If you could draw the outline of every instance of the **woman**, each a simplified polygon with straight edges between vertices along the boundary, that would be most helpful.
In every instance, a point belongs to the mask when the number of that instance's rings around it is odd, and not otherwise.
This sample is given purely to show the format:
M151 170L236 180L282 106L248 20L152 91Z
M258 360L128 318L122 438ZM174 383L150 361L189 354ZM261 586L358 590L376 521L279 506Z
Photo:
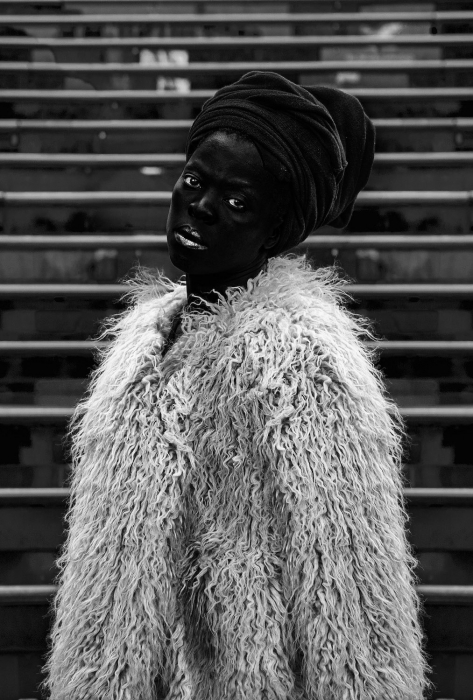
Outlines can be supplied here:
M312 269L303 256L281 255L323 224L347 225L358 192L367 182L374 154L374 128L356 99L332 88L302 88L274 73L253 72L217 92L195 120L188 137L186 165L174 189L167 227L171 260L186 273L186 286L157 275L135 283L134 304L109 328L114 339L92 381L88 397L77 409L74 425L74 467L68 538L58 563L61 568L46 686L53 700L178 700L421 700L426 683L412 570L414 561L406 541L400 466L400 420L361 341L367 327L341 307L342 292L333 271Z

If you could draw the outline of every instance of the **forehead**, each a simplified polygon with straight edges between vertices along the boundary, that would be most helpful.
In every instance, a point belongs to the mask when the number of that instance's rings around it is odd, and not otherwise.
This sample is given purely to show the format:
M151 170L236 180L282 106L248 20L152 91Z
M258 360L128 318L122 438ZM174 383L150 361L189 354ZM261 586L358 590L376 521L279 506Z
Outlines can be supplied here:
M254 186L260 184L262 176L266 174L260 155L255 145L232 134L217 132L204 140L196 149L189 159L188 165L195 165L210 177L223 178L227 180L242 179Z

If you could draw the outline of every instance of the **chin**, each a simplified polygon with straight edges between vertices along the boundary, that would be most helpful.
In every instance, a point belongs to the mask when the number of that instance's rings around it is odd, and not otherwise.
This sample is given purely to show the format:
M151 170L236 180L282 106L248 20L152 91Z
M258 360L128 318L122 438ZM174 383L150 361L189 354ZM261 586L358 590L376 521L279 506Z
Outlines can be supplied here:
M174 266L186 273L193 274L208 274L208 270L202 269L202 266L198 264L198 261L192 259L193 251L182 250L175 245L168 245L168 252L171 261Z
M169 257L173 265L184 272L190 272L189 268L190 266L189 261L185 260L168 246Z

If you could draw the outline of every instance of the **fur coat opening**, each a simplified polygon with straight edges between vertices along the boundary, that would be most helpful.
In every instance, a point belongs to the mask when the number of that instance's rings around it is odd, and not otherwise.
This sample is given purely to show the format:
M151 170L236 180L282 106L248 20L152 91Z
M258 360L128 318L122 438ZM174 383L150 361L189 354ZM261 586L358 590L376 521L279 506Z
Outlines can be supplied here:
M420 700L427 685L413 569L415 562L407 542L400 462L402 427L396 406L386 397L382 381L362 340L368 324L343 308L343 284L331 269L314 270L304 256L291 254L270 259L267 268L243 288L232 288L207 312L184 311L181 334L163 359L162 350L173 316L186 304L186 284L172 282L159 273L134 282L129 309L109 322L107 334L112 340L92 378L88 394L77 408L73 424L73 470L67 539L58 562L60 568L45 686L55 700Z

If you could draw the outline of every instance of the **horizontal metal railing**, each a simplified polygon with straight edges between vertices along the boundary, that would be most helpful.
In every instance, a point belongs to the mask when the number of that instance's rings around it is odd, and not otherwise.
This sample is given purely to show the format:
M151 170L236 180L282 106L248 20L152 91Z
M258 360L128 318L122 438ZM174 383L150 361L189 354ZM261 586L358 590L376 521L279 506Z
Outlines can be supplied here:
M52 168L67 167L104 168L137 168L159 166L168 167L182 167L186 162L184 153L151 153L141 154L120 153L108 154L84 153L0 153L0 167L4 166L21 168L30 167ZM413 167L467 167L473 165L473 151L450 152L380 153L375 154L374 161L374 167L408 166Z
M53 585L4 585L0 587L0 605L9 605L48 604L57 591L57 587ZM441 585L426 584L416 586L417 591L426 604L461 605L473 605L473 586L461 585Z
M367 342L368 346L378 350L384 355L396 355L400 354L405 355L439 355L443 356L460 355L464 354L467 355L473 354L473 341L467 341L451 340L447 341L439 340L428 340L424 341L420 340L381 340L383 341Z
M332 23L353 23L422 22L437 24L442 22L469 21L473 20L473 12L468 10L440 11L340 12L262 13L211 13L176 14L154 13L113 13L81 14L77 13L57 14L6 14L2 16L2 22L7 25L22 26L72 26L123 25L128 26L136 24L155 25L165 24L182 25L202 25L238 23L247 24L264 24L275 25L279 24Z
M27 192L0 192L0 205L7 207L44 206L110 206L114 205L129 206L137 205L166 206L170 204L171 192L167 191L126 191L91 191L69 192L31 191ZM473 202L473 190L448 190L446 191L364 191L359 194L356 201L356 207L407 206L470 206Z
M25 356L26 355L74 355L89 355L97 350L106 348L109 343L102 341L67 341L49 340L45 341L41 340L24 340L16 341L0 341L0 356L17 355ZM473 340L471 344L473 349Z
M61 90L41 89L1 89L0 94L0 102L32 102L40 104L57 103L71 105L76 105L94 103L102 103L169 104L177 102L193 105L200 105L215 94L215 90L191 90L187 93L174 90L114 90L73 90L65 89ZM426 88L416 87L414 88L360 88L344 89L344 91L355 96L362 101L377 101L381 102L402 101L425 103L427 101L473 101L473 87L438 87Z
M435 425L464 424L473 424L473 406L466 405L452 406L400 407L401 414L407 423L416 425L421 424ZM27 405L0 405L0 423L19 424L41 424L46 423L61 424L70 420L74 409L70 407L58 407Z
M0 61L0 74L13 75L57 74L66 75L77 74L84 75L127 74L190 77L243 74L252 70L269 71L280 73L296 72L300 75L308 73L330 73L349 70L360 72L419 72L423 73L466 72L473 72L473 59L389 60L366 61L350 59L351 60L315 61L219 61L193 62L186 64L172 64L156 62L152 64L130 63L81 63L77 62L67 63L11 61Z
M349 295L356 299L388 299L417 298L440 298L473 299L473 284L465 283L376 283L374 284L346 284L343 288ZM39 298L70 297L104 299L112 300L122 297L130 288L125 284L67 283L18 283L8 284L0 284L0 299Z
M72 9L76 11L78 7L99 6L110 4L117 5L124 4L130 7L130 0L51 0L47 2L39 3L32 0L0 0L0 10L3 5L8 6L40 5L42 10L57 6L65 11ZM157 7L164 5L192 5L199 11L207 6L215 4L221 5L234 4L234 0L132 0L134 6L143 5ZM390 6L397 4L405 5L405 0L385 0L385 2L378 0L312 0L312 6L323 7L333 6L339 8L341 2L343 6L356 6L360 5L364 7L371 4L381 5L386 4ZM307 0L257 0L258 4L269 4L273 5L281 3L292 7L296 7L301 4L307 4ZM437 7L450 7L448 0L435 0L433 4ZM254 0L239 0L239 5L254 5Z
M76 340L1 340L0 345L0 356L24 356L31 355L36 356L53 355L57 356L66 355L89 355L95 351L106 349L109 345L108 341ZM442 341L430 340L426 341L408 340L381 340L365 342L368 347L378 350L384 355L435 355L447 356L458 355L464 355L468 356L473 354L473 341L460 341L454 340Z
M449 250L473 250L473 235L465 234L438 235L424 234L373 234L316 234L309 237L296 248L299 250L314 249L387 249L406 250L410 249ZM42 250L46 249L65 250L93 250L102 248L115 249L142 249L167 250L167 237L163 234L104 234L58 234L10 235L0 234L0 250Z
M445 488L405 488L403 492L408 504L418 506L433 505L456 506L468 506L473 505L473 488ZM47 488L0 488L0 505L25 505L29 504L54 505L62 505L70 499L70 489L53 487Z
M166 132L187 134L193 120L144 119L140 120L116 119L105 120L55 119L0 119L0 133L41 133L88 132L99 133L103 137L110 133L122 133L139 132L146 128L147 134ZM394 130L399 131L422 130L420 131L455 130L469 131L473 130L473 118L461 117L455 118L396 118L372 119L377 132Z
M473 43L472 35L467 33L449 34L438 34L370 35L342 35L270 36L256 37L252 36L222 37L211 36L207 37L108 37L62 38L14 36L0 37L0 48L22 48L79 49L84 50L93 48L150 49L208 49L269 48L321 48L326 47L387 46L392 47L401 46L465 46ZM248 20L256 15L242 15ZM299 17L302 15L292 15L292 17ZM274 18L274 14L268 17Z

